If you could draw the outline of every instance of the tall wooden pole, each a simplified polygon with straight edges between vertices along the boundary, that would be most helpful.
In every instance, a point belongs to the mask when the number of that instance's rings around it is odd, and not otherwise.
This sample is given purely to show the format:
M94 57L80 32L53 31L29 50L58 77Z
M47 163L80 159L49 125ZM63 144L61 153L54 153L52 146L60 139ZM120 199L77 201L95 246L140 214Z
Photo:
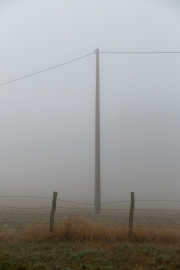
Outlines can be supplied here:
M99 82L99 49L97 49L95 50L96 56L96 104L95 111L96 109L95 116L95 210L98 215L101 211L101 205L100 186L100 103Z

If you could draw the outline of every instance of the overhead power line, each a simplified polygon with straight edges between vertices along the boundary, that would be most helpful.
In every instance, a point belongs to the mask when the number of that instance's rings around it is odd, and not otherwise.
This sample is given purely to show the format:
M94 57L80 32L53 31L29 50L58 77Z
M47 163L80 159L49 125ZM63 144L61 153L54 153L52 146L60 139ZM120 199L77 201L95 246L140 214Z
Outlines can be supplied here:
M71 60L55 66L39 71L25 76L9 81L1 84L0 85L1 86L15 82L29 77L42 73L48 71L52 69L58 68L59 67L70 63L81 59L89 56L95 53L90 53L92 54L85 55L75 59Z
M13 80L8 81L4 83L0 84L0 86L4 86L4 85L12 83L17 81L22 80L29 77L34 76L38 74L43 73L50 70L54 69L67 64L77 61L81 59L89 56L96 53L92 53L85 55L75 59L65 62L49 68L33 73L26 75L22 77L17 78ZM159 51L153 52L149 51L143 52L139 51L141 52L135 51L136 52L130 51L128 52L124 51L121 51L117 52L98 52L101 54L180 54L180 52L176 51L177 52L169 51L163 52Z
M143 52L132 52L134 51L127 52L122 51L118 52L100 52L98 53L105 54L180 54L180 52L176 51L178 52L167 52L169 51L163 52L159 51L153 52L149 51Z

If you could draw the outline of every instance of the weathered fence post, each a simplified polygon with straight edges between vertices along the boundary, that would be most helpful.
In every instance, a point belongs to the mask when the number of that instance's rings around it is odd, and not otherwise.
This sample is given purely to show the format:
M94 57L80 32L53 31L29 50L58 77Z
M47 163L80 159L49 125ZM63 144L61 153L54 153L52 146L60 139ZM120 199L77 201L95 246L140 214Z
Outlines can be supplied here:
M135 205L134 200L135 202L134 197L134 192L131 192L131 202L129 216L129 237L131 237L133 232L133 222L134 208L134 203Z
M53 192L53 196L52 207L50 218L50 231L51 233L54 229L54 219L56 207L56 204L58 192Z

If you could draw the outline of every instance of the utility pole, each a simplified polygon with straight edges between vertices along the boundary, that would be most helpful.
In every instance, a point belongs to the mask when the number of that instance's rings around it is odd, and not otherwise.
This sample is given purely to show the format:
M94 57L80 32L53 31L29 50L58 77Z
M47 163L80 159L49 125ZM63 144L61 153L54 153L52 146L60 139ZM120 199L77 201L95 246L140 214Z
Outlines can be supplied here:
M95 210L97 214L100 214L101 210L101 205L100 186L100 102L99 83L99 49L97 49L95 50L96 56L96 99L95 104L96 102L95 111L96 109L95 114Z

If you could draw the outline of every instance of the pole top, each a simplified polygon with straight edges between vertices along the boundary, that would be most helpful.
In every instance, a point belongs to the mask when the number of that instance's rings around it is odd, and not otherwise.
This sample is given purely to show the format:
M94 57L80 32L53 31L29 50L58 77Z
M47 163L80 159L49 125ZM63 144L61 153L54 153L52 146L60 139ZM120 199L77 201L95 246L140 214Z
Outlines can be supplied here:
M99 49L98 48L93 52L95 53L99 53Z

